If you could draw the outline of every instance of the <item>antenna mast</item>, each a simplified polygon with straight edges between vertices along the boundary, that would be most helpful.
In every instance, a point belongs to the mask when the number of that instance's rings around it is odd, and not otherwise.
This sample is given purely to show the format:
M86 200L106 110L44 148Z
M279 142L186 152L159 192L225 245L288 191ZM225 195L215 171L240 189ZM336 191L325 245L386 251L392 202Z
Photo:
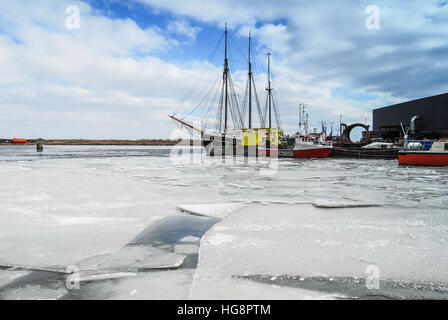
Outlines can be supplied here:
M227 28L227 23L225 23L225 53L224 66L223 79L225 83L225 114L224 133L228 132L227 131L228 125L228 70L227 47L227 33L228 35Z
M269 127L267 128L271 128L272 127L271 114L272 96L271 98L272 92L270 76L270 59L271 53L269 52L267 53L268 63L268 87L267 89L268 93L268 97L269 115Z
M249 48L248 50L249 54L248 63L249 89L249 122L248 127L249 129L252 128L252 94L251 90L252 84L252 75L251 56L251 33L249 30Z
M299 136L303 134L306 136L308 133L309 128L308 125L308 113L306 113L306 109L307 105L303 103L300 103L299 106Z

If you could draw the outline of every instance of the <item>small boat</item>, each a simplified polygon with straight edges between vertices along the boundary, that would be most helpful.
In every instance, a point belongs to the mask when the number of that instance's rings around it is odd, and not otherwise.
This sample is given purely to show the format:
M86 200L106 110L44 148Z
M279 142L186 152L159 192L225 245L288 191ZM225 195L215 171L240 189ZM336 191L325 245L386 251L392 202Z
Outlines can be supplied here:
M306 104L299 104L299 130L298 134L295 139L294 145L292 149L292 157L297 158L327 158L333 150L332 142L327 142L326 139L325 130L323 127L322 134L311 136L314 134L308 134L308 130L309 126L308 122L310 117L306 111Z
M293 146L288 147L262 148L258 148L258 156L263 157L270 157L277 156L280 158L327 158L333 150L333 146L330 144L322 144L312 137L298 137L295 142Z
M434 142L431 147L430 151L425 151L423 146L422 146L417 143L408 144L405 150L399 152L398 158L400 165L428 166L448 166L448 139L443 139Z
M331 145L322 144L310 137L300 137L296 139L296 142L293 149L293 158L327 158L333 150L333 146Z

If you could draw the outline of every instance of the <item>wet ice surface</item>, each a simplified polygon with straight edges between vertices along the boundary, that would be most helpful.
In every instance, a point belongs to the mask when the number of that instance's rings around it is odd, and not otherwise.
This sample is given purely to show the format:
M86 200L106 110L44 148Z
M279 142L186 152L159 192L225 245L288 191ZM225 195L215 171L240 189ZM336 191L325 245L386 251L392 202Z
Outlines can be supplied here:
M0 297L6 299L153 299L217 298L294 299L375 298L447 298L448 222L448 169L399 167L396 161L328 159L324 160L299 160L279 159L278 164L249 164L231 159L205 159L201 163L198 155L193 156L194 162L170 162L170 149L166 147L136 147L46 146L43 154L37 155L32 146L8 147L0 146L0 263L64 271L68 265L77 265L94 257L110 257L133 243L138 235L143 235L148 251L132 248L110 273L135 273L127 276L82 283L80 290L67 290L66 275L42 271L0 270ZM178 255L185 256L184 265L174 270L140 270L127 261L147 263L142 257L154 248L172 254L167 261L176 264ZM365 289L367 266L378 266L380 289ZM178 210L179 205L195 213L223 219L193 216ZM204 224L193 220L183 221L187 217L212 220ZM176 232L176 225L188 227ZM166 264L168 256L158 256ZM196 268L199 249L199 264Z
M446 237L446 211L432 209L409 213L407 208L392 208L380 211L376 208L323 209L308 205L271 205L268 209L260 210L256 207L245 208L212 227L201 241L199 266L196 273L192 297L200 299L211 295L217 298L231 298L228 292L235 286L242 292L250 291L248 280L255 281L266 285L264 297L261 290L257 293L260 298L273 298L269 285L277 285L333 293L338 297L350 298L381 295L393 298L448 297L448 271L446 267L448 261ZM377 266L379 271L380 290L366 290L366 271L369 266ZM263 276L270 280L263 281Z

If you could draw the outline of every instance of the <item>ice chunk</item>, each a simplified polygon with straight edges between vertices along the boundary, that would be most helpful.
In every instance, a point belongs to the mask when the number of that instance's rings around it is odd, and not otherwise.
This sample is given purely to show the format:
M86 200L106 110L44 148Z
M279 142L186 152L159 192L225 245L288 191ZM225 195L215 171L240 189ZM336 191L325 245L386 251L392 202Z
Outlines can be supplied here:
M215 246L222 246L223 244L227 244L233 242L237 239L237 237L233 235L222 233L220 233L216 234L216 233L207 237L207 241L206 239L207 244L209 244Z
M14 281L14 279L28 275L31 272L24 270L19 270L15 271L9 270L6 271L0 270L0 287L2 287L9 283L9 282Z
M269 290L274 290L273 285L284 285L275 281L268 282L261 287L255 286L237 278L243 275L269 275L269 279L282 275L299 277L305 279L322 279L326 281L304 281L308 287L323 291L320 297L333 294L341 296L351 292L350 286L341 285L336 293L329 289L332 282L338 283L337 279L357 278L365 282L368 270L378 268L381 284L408 283L408 287L417 286L427 289L417 292L415 297L436 297L431 292L431 283L440 287L446 287L448 283L448 251L445 240L448 234L447 217L443 210L431 208L417 213L406 208L342 208L329 214L329 209L322 209L309 205L273 205L267 207L253 205L243 209L236 215L229 216L208 231L201 241L198 267L195 275L191 298L236 299L270 297ZM287 299L298 296L306 299L307 295L298 284L297 288L289 288ZM406 297L411 297L414 291L409 291ZM380 290L378 294L386 293Z
M198 237L191 236L187 236L179 240L181 242L199 242L200 238Z
M66 299L106 299L110 300L119 299L130 299L134 300L147 299L159 300L160 299L188 299L192 284L194 269L177 269L166 271L162 270L155 272L139 273L134 276L124 277L115 279L85 282L81 284L80 290L72 290L62 298Z
M184 244L180 245L176 245L174 248L174 252L176 253L183 254L197 254L199 249L197 245L193 245Z
M48 272L65 274L68 273L65 266L38 266L24 265L20 265L8 263L1 263L0 266L1 269L5 269L14 271L17 270L37 271Z
M76 279L81 283L85 282L100 281L118 279L132 277L134 277L138 274L134 272L121 272L107 273L103 272L87 271L83 271L79 273L79 277Z
M116 271L116 270L127 271L139 271L153 269L174 269L181 266L186 256L180 254L172 253L150 246L144 245L128 245L117 252L107 259L105 262L98 265L98 269Z
M27 285L17 289L9 289L2 293L1 298L7 300L54 300L62 298L67 292L66 287L50 288L38 285Z
M243 203L233 202L229 202L227 203L204 204L198 205L178 205L178 208L183 211L193 214L213 217L220 218L224 218L230 214L246 206L247 205Z
M332 201L324 199L316 199L313 204L315 207L322 208L358 208L373 207L377 207L382 205L378 204L377 204L365 202L343 201Z
M248 280L232 278L208 279L211 281L219 281L210 287L207 287L206 282L199 282L196 277L190 295L190 299L203 299L207 300L211 299L250 300L248 299L261 300L282 300L289 299L296 300L300 299L305 300L333 300L341 296L341 295L303 289L285 287L259 283Z
M90 270L94 269L100 264L105 262L111 255L112 254L100 254L102 255L97 255L84 259L76 264L77 267L81 270Z

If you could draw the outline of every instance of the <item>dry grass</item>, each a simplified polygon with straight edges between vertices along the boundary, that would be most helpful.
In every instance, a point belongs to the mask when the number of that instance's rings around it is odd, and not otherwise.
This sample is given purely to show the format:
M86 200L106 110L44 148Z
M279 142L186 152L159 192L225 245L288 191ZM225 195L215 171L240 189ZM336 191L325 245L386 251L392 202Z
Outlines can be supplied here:
M181 140L156 139L127 140L99 140L77 139L54 139L50 140L39 140L45 145L138 145L161 146L170 146L178 144Z

